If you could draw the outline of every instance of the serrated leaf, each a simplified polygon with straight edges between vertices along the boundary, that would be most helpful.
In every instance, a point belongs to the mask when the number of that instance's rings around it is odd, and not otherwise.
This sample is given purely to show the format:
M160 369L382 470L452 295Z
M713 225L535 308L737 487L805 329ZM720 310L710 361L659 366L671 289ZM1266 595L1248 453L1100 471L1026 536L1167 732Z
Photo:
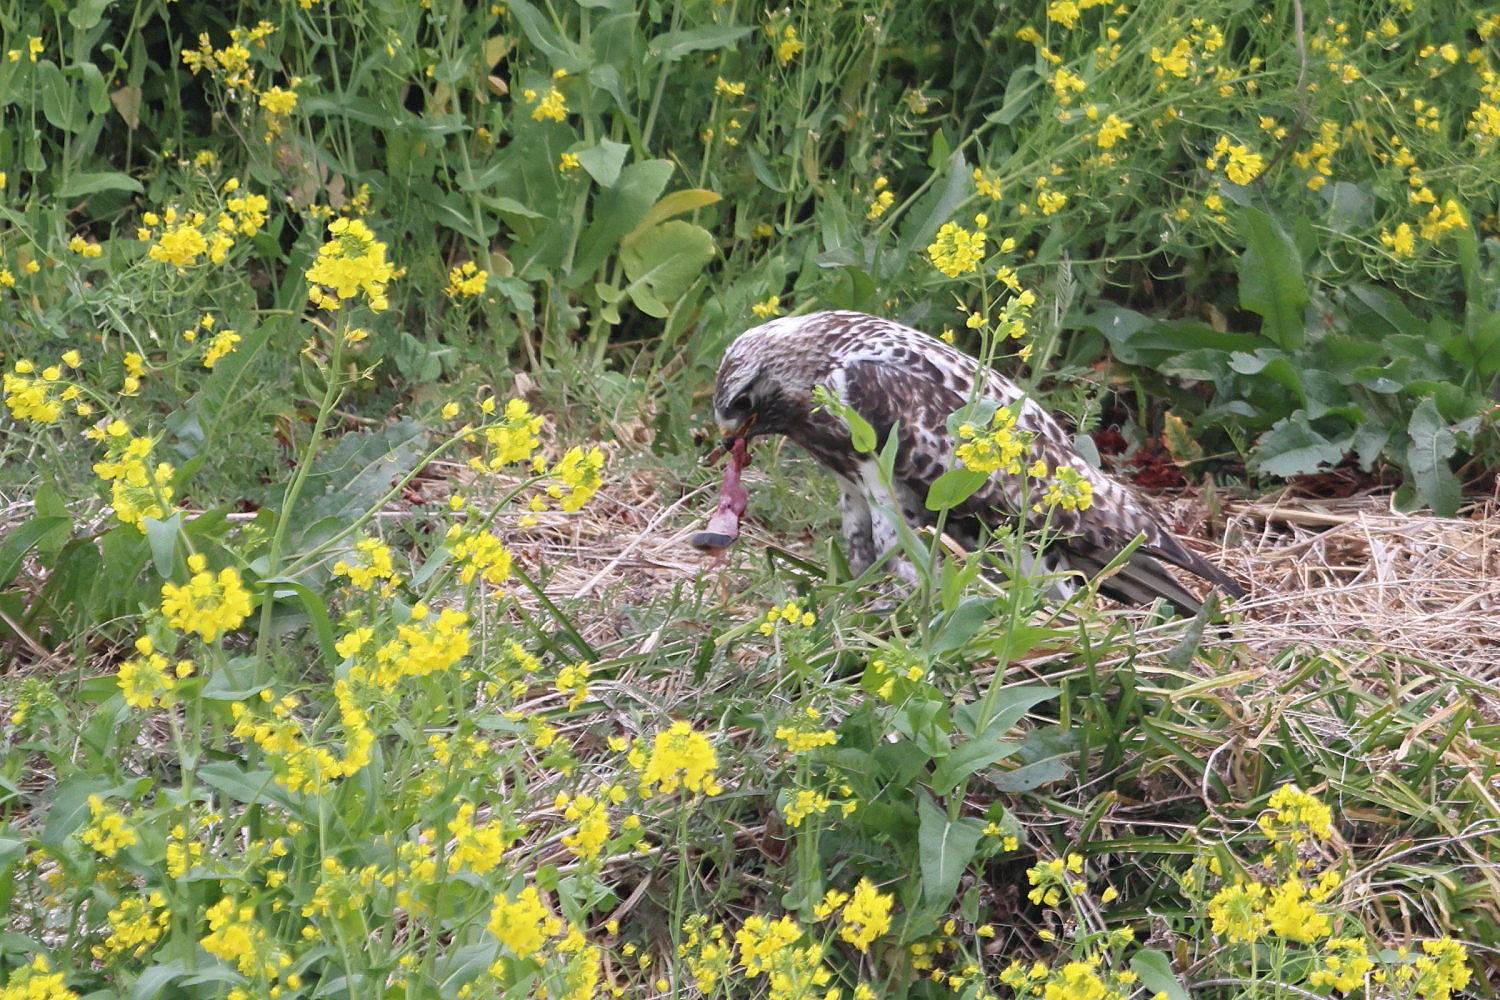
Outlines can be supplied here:
M1348 448L1349 440L1330 440L1309 425L1305 411L1298 410L1272 427L1257 441L1255 467L1262 474L1284 478L1296 475L1311 473L1340 461Z

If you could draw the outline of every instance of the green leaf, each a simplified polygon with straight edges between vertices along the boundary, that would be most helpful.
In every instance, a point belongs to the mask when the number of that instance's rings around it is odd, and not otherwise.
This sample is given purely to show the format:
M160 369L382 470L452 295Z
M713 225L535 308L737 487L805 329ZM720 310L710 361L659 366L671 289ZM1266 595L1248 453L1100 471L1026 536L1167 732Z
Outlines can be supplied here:
M1461 487L1449 464L1449 459L1457 449L1457 439L1448 422L1438 411L1435 401L1430 397L1422 400L1413 412L1407 428L1409 442L1406 452L1406 461L1417 498L1440 516L1453 516L1461 501Z
M1258 439L1254 458L1256 470L1261 474L1285 478L1296 475L1310 473L1339 462L1348 448L1348 440L1333 441L1322 435L1309 424L1305 411L1299 410L1280 421Z
M0 588L10 583L18 571L26 554L51 533L61 530L66 533L72 522L67 516L41 516L32 518L9 532L0 545Z
M144 530L150 549L155 570L162 579L168 580L172 578L176 564L177 545L183 518L182 512L178 511L163 520L147 517L143 523Z
M646 213L634 229L622 239L622 243L628 243L646 230L673 217L720 201L721 197L718 193L705 189L682 189L668 194L656 202Z
M620 260L631 283L626 290L635 304L649 315L664 318L668 313L668 306L680 299L698 277L704 265L714 259L718 249L712 235L703 228L681 220L670 220L639 234L622 246Z
M675 168L670 161L657 159L630 163L623 168L616 183L602 192L594 204L593 219L579 241L572 271L578 284L595 279L597 270L615 249L620 239L632 231L660 196Z
M944 796L970 775L1016 752L1021 743L1003 739L1032 707L1041 702L1056 697L1059 692L1054 688L1043 686L1027 686L1000 691L991 706L989 719L981 723L976 714L983 706L982 702L971 703L960 710L961 726L974 733L972 737L956 747L935 766L931 781L932 790Z
M580 166L602 187L608 188L613 187L619 178L630 148L627 144L619 143L602 138L596 146L577 151L576 155Z
M728 24L666 32L651 39L648 45L648 55L659 58L666 62L672 62L689 53L696 51L722 49L748 35L754 30L751 26Z
M122 190L140 194L143 190L142 186L138 181L124 173L116 172L79 172L68 176L65 182L55 191L58 197L69 198L82 196L108 190Z
M276 784L272 772L268 769L247 770L237 762L220 761L203 764L195 774L200 782L220 791L232 801L248 805L272 803L294 808L294 804L280 786Z
M1264 322L1264 331L1272 341L1286 351L1294 351L1302 345L1305 336L1304 307L1310 302L1303 278L1300 256L1290 236L1263 211L1249 206L1239 209L1240 232L1246 241L1246 249L1239 260L1239 297L1241 306L1260 315Z
M934 512L953 509L965 501L982 487L988 479L988 475L963 467L955 467L944 472L934 481L929 489L925 502L926 509Z
M69 22L73 27L82 31L86 31L96 26L102 18L104 10L112 0L79 0L69 7L67 17Z
M1129 964L1131 970L1135 972L1146 992L1153 995L1165 993L1168 1000L1191 1000L1190 995L1172 969L1170 959L1163 952L1153 949L1139 949L1131 958Z
M872 453L877 446L877 437L871 424L849 405L840 399L824 386L814 386L813 397L819 407L842 419L849 429L852 445L857 452L864 454Z
M1440 345L1447 354L1480 379L1500 372L1500 312L1491 314L1484 320L1473 325L1472 330L1455 334L1444 339Z
M970 194L971 178L963 152L960 148L950 157L942 179L925 195L914 204L908 216L913 224L903 226L898 251L892 264L899 265L914 251L926 247L940 226L947 221Z
M963 816L950 821L946 813L930 795L922 794L918 801L919 824L918 847L924 899L929 907L945 906L953 897L963 873L975 856L975 848L982 836L985 823L978 818Z

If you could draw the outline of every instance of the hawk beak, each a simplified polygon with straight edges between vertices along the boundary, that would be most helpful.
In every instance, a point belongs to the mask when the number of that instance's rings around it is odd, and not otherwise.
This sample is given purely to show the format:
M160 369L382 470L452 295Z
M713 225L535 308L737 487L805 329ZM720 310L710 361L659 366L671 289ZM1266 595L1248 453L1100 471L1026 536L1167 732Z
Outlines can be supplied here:
M751 413L745 420L738 425L727 425L720 421L718 427L724 435L721 446L726 451L732 448L735 441L742 438L747 438L750 430L756 422L757 414Z

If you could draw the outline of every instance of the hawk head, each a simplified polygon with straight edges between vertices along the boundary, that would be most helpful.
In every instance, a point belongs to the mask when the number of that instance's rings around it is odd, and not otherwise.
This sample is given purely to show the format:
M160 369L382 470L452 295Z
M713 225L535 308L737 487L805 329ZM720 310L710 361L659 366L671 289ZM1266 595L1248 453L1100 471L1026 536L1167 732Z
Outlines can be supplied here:
M715 420L727 443L737 438L791 432L807 419L812 409L811 392L818 367L806 356L803 317L784 317L745 332L729 346L719 368L713 398Z

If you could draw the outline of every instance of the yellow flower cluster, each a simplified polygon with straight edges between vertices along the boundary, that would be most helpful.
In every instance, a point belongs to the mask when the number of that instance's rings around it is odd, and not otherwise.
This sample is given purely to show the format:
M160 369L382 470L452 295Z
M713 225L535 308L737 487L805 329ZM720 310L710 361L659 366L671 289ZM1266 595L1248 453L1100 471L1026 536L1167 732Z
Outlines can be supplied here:
M611 836L606 801L589 795L567 796L563 809L564 819L576 824L576 830L562 835L560 839L563 846L580 859L588 860L597 858Z
M336 780L356 774L368 763L373 737L366 714L356 702L348 681L341 680L334 683L334 693L345 738L345 750L341 756L307 741L294 715L301 702L288 694L277 701L269 690L261 691L261 701L270 705L271 719L258 718L243 702L231 703L231 715L235 723L231 733L237 738L253 741L261 750L277 782L293 792L316 794L325 790Z
M203 230L208 217L201 211L180 214L175 207L169 207L159 216L154 212L147 212L141 217L145 225L137 229L138 240L152 242L146 254L150 259L170 264L182 270L197 263L199 258L205 256L214 264L223 263L234 244L233 237L215 228L206 236Z
M264 48L264 39L276 30L269 21L262 20L252 28L231 28L229 44L220 49L214 49L207 33L199 35L197 50L185 49L181 52L182 60L194 75L204 72L224 80L231 88L252 86L249 45Z
M64 367L76 367L80 359L77 351L67 351L59 364L50 365L38 372L33 362L27 359L17 359L12 369L1 377L5 404L16 419L46 424L57 421L62 415L65 403L73 402L75 412L86 416L90 411L88 404L79 401L82 391L79 386L64 379Z
M1294 842L1303 839L1304 833L1319 841L1328 839L1332 834L1332 814L1330 808L1315 796L1304 791L1294 784L1280 786L1269 798L1268 810L1259 817L1258 824L1265 837L1274 842Z
M487 929L509 953L517 958L543 960L542 947L548 939L562 932L562 921L551 913L543 901L536 886L526 886L513 896L509 894L500 894L495 897Z
M811 706L806 706L794 725L779 725L775 731L775 738L784 742L789 753L794 755L804 753L819 747L835 745L838 741L838 736L835 730L817 728L821 714Z
M144 956L161 938L170 925L170 915L165 898L159 890L153 890L144 896L127 896L111 909L106 916L110 931L102 943L93 950L94 956L101 960L116 955L126 955L136 958Z
M226 896L209 908L205 915L209 932L199 940L200 946L208 953L223 960L248 978L271 979L283 973L293 960L256 918L254 905Z
M196 552L187 558L188 569L194 575L183 585L163 584L161 609L170 626L180 631L197 633L204 642L212 642L223 633L238 627L250 613L252 606L249 592L242 584L239 572L232 567L225 567L216 574L207 570L206 555Z
M342 216L329 224L330 239L319 249L318 257L306 271L306 277L310 284L309 299L315 306L332 309L339 308L342 300L354 298L362 293L370 308L379 311L388 307L387 284L397 276L396 270L386 259L386 244L376 240L373 231L361 220Z
M1041 503L1049 507L1059 507L1065 511L1081 511L1089 509L1093 502L1093 486L1089 479L1070 465L1059 465L1055 469L1043 495ZM1037 471L1035 464L1029 472Z
M798 36L795 27L789 23L778 29L774 26L768 25L765 29L767 33L776 44L776 58L779 64L785 66L798 54L804 50L805 46Z
M981 430L968 423L961 423L956 430L959 443L955 449L955 456L967 469L986 474L1002 470L1010 474L1020 474L1022 470L1020 459L1031 438L1030 433L1016 429L1017 409L1007 406L996 408L987 429Z
M1027 871L1028 881L1033 888L1028 892L1028 899L1036 905L1057 906L1061 901L1063 890L1076 894L1086 888L1082 880L1074 877L1083 874L1083 858L1077 854L1069 854L1064 857L1039 862Z
M79 840L104 858L113 858L122 850L139 842L137 834L128 824L124 815L110 807L99 795L90 795L87 800L90 817L88 822L78 834Z
M797 828L810 816L820 815L832 807L833 803L828 797L813 789L800 789L786 793L786 800L780 809L788 827Z
M464 867L477 874L484 874L495 869L503 859L503 853L517 838L519 831L499 818L492 818L478 822L474 821L477 806L470 802L459 803L454 819L447 825L452 844L447 860L451 870ZM436 841L436 830L430 829L423 833L431 841Z
M747 918L734 937L740 962L749 978L766 977L769 998L776 1000L822 996L833 974L823 962L824 948L819 944L795 947L803 938L803 930L792 918L785 916L772 920L759 913Z
M46 958L38 954L29 964L19 965L11 971L0 991L0 1000L78 1000L78 994L66 986L66 975L62 972L54 972ZM17 54L12 50L12 62Z
M404 677L417 677L448 670L470 651L469 615L454 609L443 609L434 621L424 621L426 609L420 604L412 610L413 622L398 626L396 636L376 649L372 657L356 663L350 670L350 679L379 690L390 689Z
M484 290L488 276L487 271L481 269L471 260L449 269L448 282L444 292L451 298L472 297L481 294Z
M862 952L866 952L873 941L889 930L891 925L891 910L894 900L892 895L879 892L875 885L866 878L861 878L851 894L836 890L829 890L814 911L818 919L824 919L841 907L839 937Z
M984 257L986 236L983 230L989 220L982 214L975 217L976 231L970 231L954 222L946 222L939 228L933 241L926 249L933 264L940 272L949 277L956 277L976 269Z
M171 465L160 461L153 470L147 468L146 460L154 446L150 438L132 436L127 425L117 418L101 430L92 429L85 433L94 438L108 440L106 457L93 465L94 474L110 485L112 505L117 519L122 523L132 525L144 532L144 518L160 519L165 516L173 497L172 481L175 473Z
M569 710L575 709L585 701L589 695L588 682L591 672L590 664L585 661L566 665L558 669L555 685L559 692L568 695L567 706Z
M539 96L536 90L529 88L523 89L522 96L526 103L534 105L530 113L531 118L537 121L548 120L561 123L566 117L568 110L563 92L554 84L549 86L546 93ZM564 71L556 71L553 76L553 80L560 80L566 76Z
M1227 136L1220 135L1216 143L1212 154L1206 161L1205 166L1210 170L1217 170L1222 162L1225 175L1234 183L1243 185L1252 182L1264 168L1265 162L1261 155L1250 150L1248 146L1235 142Z
M533 413L524 399L514 398L505 403L502 421L482 429L482 434L491 451L487 456L471 458L468 464L477 471L496 471L508 464L529 460L540 445L538 434L544 422L542 417ZM493 398L487 398L481 405L481 410L487 414L493 412L495 405Z
M548 473L553 480L547 487L547 494L558 501L560 509L566 512L576 512L602 487L603 450L596 446L586 450L580 446L575 446L566 451Z
M342 558L333 563L332 574L348 577L352 586L361 590L372 591L378 583L381 596L391 596L404 580L394 567L394 554L390 547L377 538L367 536L356 541L354 546L356 557L354 563Z
M889 188L889 182L887 177L883 175L876 177L872 184L871 197L866 210L866 220L874 220L879 218L894 204L894 194Z
M781 314L780 295L773 295L762 301L751 304L751 311L757 318L768 319Z
M794 601L789 601L785 604L778 606L773 605L766 613L764 621L760 624L758 629L761 634L767 636L773 635L777 631L779 623L784 623L789 626L811 627L816 621L816 616L810 611L805 611Z
M1028 965L1013 961L999 976L1000 982L1013 990L1018 997L1041 998L1048 1000L1123 1000L1132 994L1137 978L1130 970L1113 970L1107 967L1104 955L1091 951L1082 959L1051 966L1041 960Z
M150 636L141 636L135 641L136 656L121 664L117 673L117 682L126 705L147 709L158 706L167 707L175 702L174 690L176 681L191 675L193 668L192 660L179 660L175 666L171 666L165 656L155 650Z
M448 530L445 537L445 546L458 567L460 581L469 585L477 576L494 586L499 586L511 576L512 554L496 537L487 531L471 529L459 524L453 524Z
M717 795L723 790L715 779L718 764L715 750L706 736L694 730L687 721L679 720L655 735L649 757L641 770L640 791L644 796L658 793L669 794L681 788L687 792Z

